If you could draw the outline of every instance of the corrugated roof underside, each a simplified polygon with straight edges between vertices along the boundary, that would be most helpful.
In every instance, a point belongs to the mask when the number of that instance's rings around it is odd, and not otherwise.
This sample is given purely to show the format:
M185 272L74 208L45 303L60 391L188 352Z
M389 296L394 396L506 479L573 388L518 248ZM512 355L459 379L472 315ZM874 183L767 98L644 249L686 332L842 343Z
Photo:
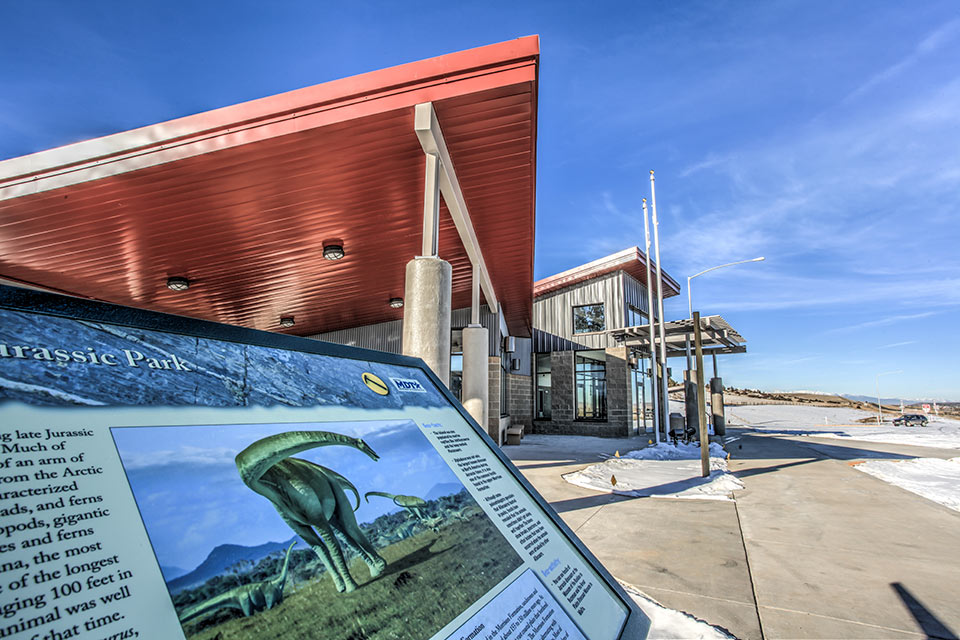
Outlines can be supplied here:
M425 157L413 130L413 107L409 107L203 154L123 174L0 202L0 275L98 299L261 329L276 329L279 316L296 316L294 333L307 334L397 319L403 315L386 304L391 297L404 296L404 265L420 252ZM532 299L536 110L535 83L527 82L434 103L496 289L512 333L529 336ZM453 308L470 306L471 267L448 212L441 212L440 255L453 265ZM322 259L323 241L342 238L348 256L339 262ZM172 292L165 287L167 276L187 276L193 284L188 292Z

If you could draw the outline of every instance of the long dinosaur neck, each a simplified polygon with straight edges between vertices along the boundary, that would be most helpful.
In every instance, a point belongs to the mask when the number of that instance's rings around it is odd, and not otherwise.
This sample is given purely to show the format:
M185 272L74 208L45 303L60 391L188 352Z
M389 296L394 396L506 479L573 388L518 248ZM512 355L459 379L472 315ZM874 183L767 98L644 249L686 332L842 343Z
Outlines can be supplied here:
M324 446L342 445L360 449L359 440L340 434L322 431L291 431L267 437L254 442L238 454L235 459L236 465L243 481L249 486L259 480L268 469L278 462L301 451Z
M245 585L241 585L211 598L186 609L178 616L180 621L184 622L214 610L227 607L236 608L240 608L236 600L237 596L243 589Z
M287 575L289 560L292 549L296 544L296 540L290 544L287 550L280 574L273 581L273 586L282 593Z
M387 498L391 500L395 500L397 496L389 493L376 491L370 491L365 493L365 500L369 503L369 496L373 495L376 496L383 497Z

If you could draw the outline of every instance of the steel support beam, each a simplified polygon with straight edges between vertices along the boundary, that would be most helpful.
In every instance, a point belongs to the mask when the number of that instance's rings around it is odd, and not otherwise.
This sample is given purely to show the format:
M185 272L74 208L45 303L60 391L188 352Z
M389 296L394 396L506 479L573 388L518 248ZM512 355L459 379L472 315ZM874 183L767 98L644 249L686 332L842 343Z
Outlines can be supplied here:
M440 161L436 154L429 153L425 154L425 177L422 246L421 256L437 257L439 253L439 210L440 196L438 180Z
M422 103L415 106L415 131L425 154L438 156L439 161L438 182L441 193L457 229L461 241L472 264L479 267L480 285L488 306L495 314L498 310L498 302L490 276L486 266L464 197L432 103Z

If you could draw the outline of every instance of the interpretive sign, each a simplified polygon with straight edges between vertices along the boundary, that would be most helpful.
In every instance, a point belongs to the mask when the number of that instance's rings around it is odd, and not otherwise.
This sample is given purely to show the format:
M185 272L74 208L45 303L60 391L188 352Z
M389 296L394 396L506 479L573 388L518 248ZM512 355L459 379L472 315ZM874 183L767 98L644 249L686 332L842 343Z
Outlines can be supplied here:
M120 640L130 638L258 639L263 638L520 640L645 638L647 620L420 360L0 286L0 638Z

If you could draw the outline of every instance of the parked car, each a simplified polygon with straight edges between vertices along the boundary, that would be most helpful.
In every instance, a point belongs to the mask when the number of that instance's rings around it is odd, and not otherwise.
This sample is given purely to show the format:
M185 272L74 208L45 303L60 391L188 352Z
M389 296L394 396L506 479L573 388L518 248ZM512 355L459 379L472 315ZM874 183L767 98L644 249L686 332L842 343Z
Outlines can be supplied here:
M927 426L928 420L926 416L917 414L905 414L893 420L893 424L896 426Z

